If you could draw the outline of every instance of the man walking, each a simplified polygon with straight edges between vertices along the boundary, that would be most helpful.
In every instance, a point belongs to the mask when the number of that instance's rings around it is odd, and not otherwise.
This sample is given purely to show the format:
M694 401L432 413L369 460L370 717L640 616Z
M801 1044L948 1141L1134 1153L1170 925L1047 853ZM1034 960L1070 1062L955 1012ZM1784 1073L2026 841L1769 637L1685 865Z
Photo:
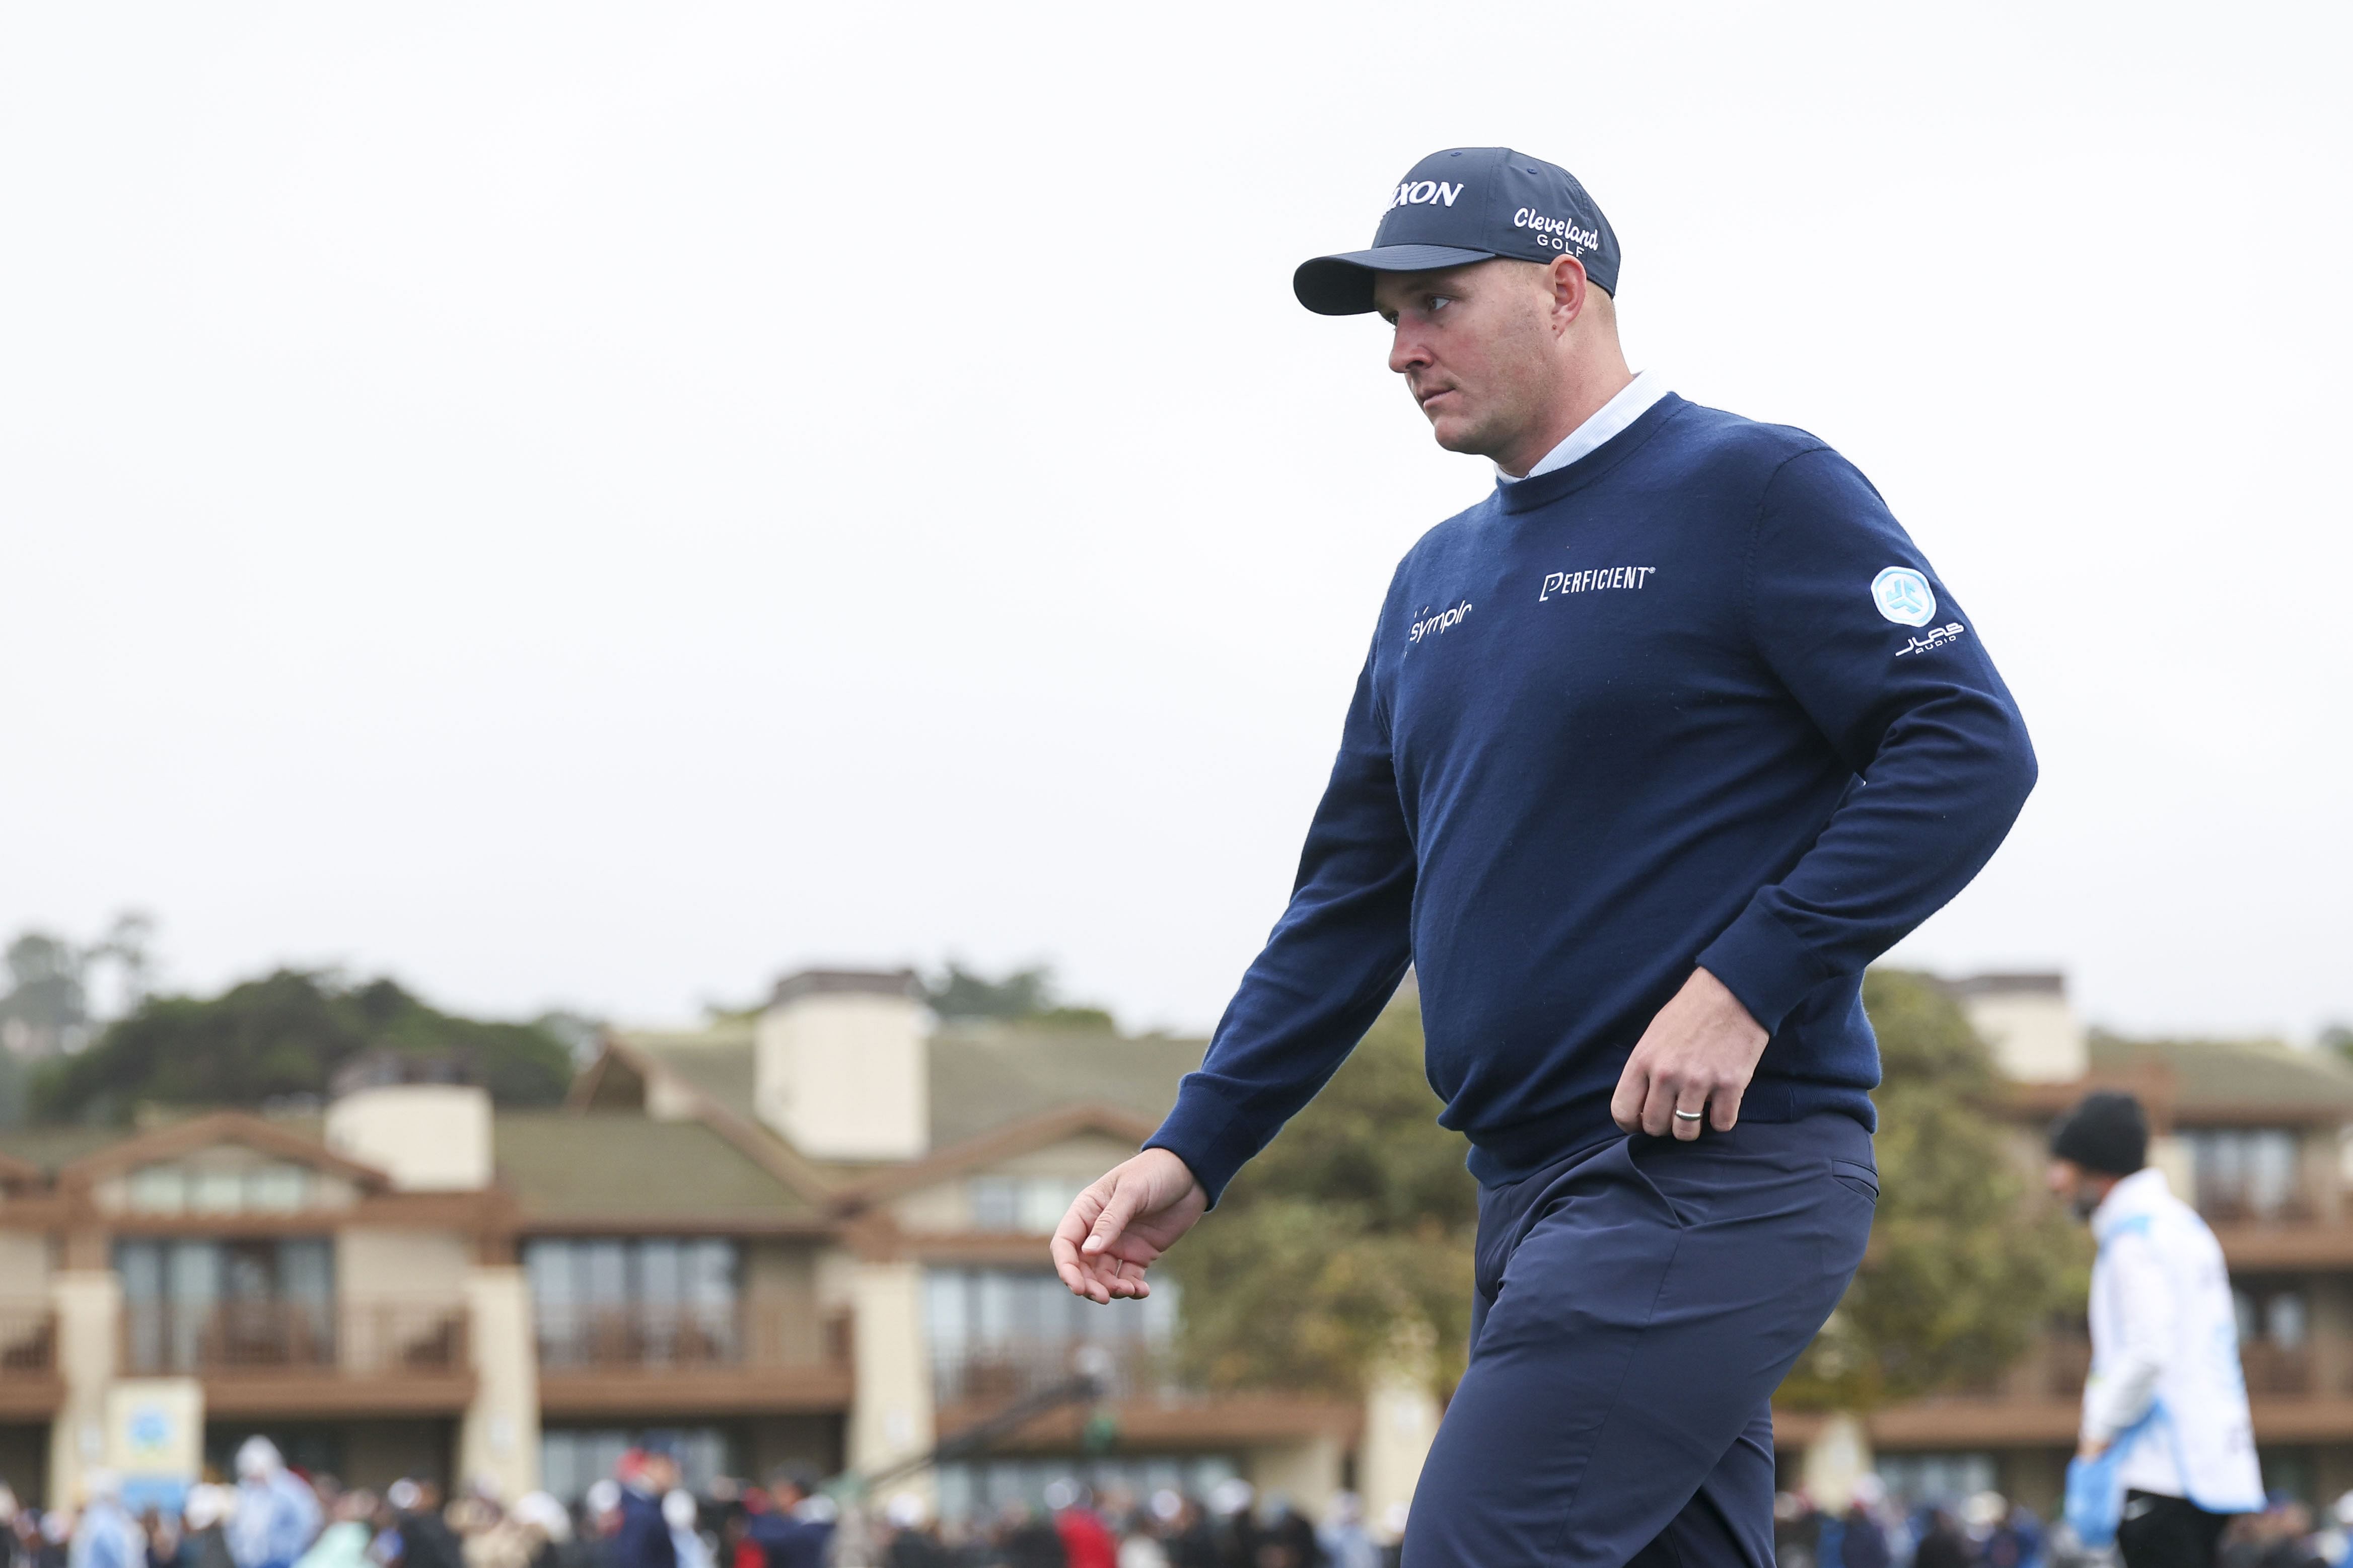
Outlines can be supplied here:
M1423 536L1393 577L1287 908L1157 1133L1078 1198L1050 1244L1065 1284L1099 1302L1147 1293L1146 1270L1337 1067L1413 963L1422 1000L1429 1072L1482 1185L1471 1358L1424 1468L1404 1547L1405 1568L1771 1564L1771 1392L1833 1307L1863 1251L1877 1188L1870 1145L1878 1055L1859 1000L1863 966L1963 888L2003 838L2035 776L2023 723L1966 616L1862 476L1817 438L1690 404L1626 365L1614 324L1620 248L1597 205L1565 170L1505 148L1439 152L1398 184L1371 249L1310 259L1293 280L1300 301L1320 314L1378 313L1393 327L1389 360L1445 448L1493 460L1493 492Z
M2264 1501L2237 1346L2237 1324L2222 1253L2210 1228L2191 1207L2172 1194L2162 1171L2146 1166L2147 1129L2141 1105L2129 1094L2105 1091L2088 1095L2052 1131L2049 1186L2090 1222L2098 1247L2089 1303L2094 1360L2084 1394L2079 1455L2091 1461L2112 1452L2125 1496L2116 1542L2127 1568L2213 1568L2220 1537L2232 1514L2262 1510Z

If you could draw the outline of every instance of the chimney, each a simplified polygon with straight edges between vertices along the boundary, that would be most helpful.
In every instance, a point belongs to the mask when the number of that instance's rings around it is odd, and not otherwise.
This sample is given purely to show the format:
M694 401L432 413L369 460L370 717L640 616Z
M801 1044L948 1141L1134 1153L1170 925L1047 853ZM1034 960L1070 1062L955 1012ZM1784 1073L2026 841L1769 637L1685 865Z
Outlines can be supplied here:
M756 1026L754 1108L761 1120L812 1158L848 1160L902 1160L921 1157L928 1146L927 1014L913 971L810 970L781 980Z
M2070 1083L2085 1078L2089 1067L2085 1032L2066 996L2063 975L2056 973L2000 973L1972 976L1947 983L1947 987L1993 1055L1999 1070L2014 1081L2028 1083Z
M396 1190L423 1192L478 1191L490 1185L492 1172L491 1101L487 1091L476 1086L444 1083L417 1083L363 1088L341 1096L327 1108L324 1142L335 1153L386 1172Z

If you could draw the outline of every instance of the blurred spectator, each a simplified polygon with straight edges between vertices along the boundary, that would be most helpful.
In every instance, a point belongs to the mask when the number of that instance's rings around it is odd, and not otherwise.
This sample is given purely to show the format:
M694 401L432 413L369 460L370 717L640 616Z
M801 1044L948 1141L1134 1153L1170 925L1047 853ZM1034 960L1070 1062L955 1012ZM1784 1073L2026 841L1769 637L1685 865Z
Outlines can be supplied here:
M1082 1489L1072 1480L1057 1480L1047 1488L1046 1499L1056 1533L1060 1539L1066 1568L1117 1568L1117 1542L1102 1520L1089 1505Z
M1915 1552L1913 1568L1970 1568L1972 1554L1969 1542L1951 1513L1941 1508L1932 1508L1928 1512L1926 1528Z
M227 1543L237 1568L290 1568L319 1532L321 1519L317 1499L308 1484L288 1471L279 1450L266 1436L249 1436L237 1453L235 1465L238 1479L236 1508L227 1528Z
M1216 1568L1258 1568L1257 1552L1261 1536L1251 1509L1257 1494L1250 1482L1231 1478L1213 1488L1208 1504L1214 1519L1211 1526Z
M100 1468L88 1472L84 1483L89 1495L74 1530L69 1561L73 1568L142 1568L145 1545L121 1500L121 1481L113 1471Z
M392 1517L390 1522L402 1568L464 1568L460 1545L439 1511L438 1490L429 1481L403 1478L387 1489L386 1500Z
M176 1560L179 1568L235 1568L227 1540L226 1527L235 1503L235 1494L227 1489L206 1481L191 1487L182 1510L185 1526Z
M519 1498L508 1516L509 1523L518 1535L528 1568L579 1568L577 1557L566 1555L575 1543L571 1516L556 1498L543 1490L535 1490Z
M1209 1516L1198 1501L1169 1491L1155 1495L1154 1509L1162 1521L1162 1540L1171 1568L1217 1568L1218 1552Z
M1274 1522L1259 1542L1256 1553L1258 1568L1323 1568L1324 1554L1315 1527L1285 1499L1279 1501Z
M715 1568L710 1549L699 1533L700 1510L695 1498L682 1488L673 1487L661 1497L662 1515L670 1530L677 1568Z
M953 1557L941 1539L923 1499L910 1492L891 1497L885 1510L885 1520L892 1531L884 1553L884 1568L948 1568Z
M68 1548L71 1537L73 1521L70 1514L64 1510L50 1509L40 1517L38 1539L33 1559L34 1568L68 1568Z
M373 1520L377 1506L375 1497L363 1489L341 1493L327 1511L330 1521L308 1551L297 1562L296 1568L369 1568L368 1550L375 1537Z
M767 1568L823 1568L835 1529L836 1515L829 1508L818 1507L815 1478L802 1469L781 1469L771 1479L768 1510L747 1519L747 1534L764 1552Z
M624 1455L619 1474L618 1523L611 1537L612 1568L681 1568L668 1522L660 1501L679 1479L677 1465L667 1452L641 1447Z
M1809 1499L1800 1493L1780 1492L1775 1499L1775 1556L1778 1568L1818 1568L1822 1519Z
M1380 1568L1378 1550L1365 1524L1361 1501L1354 1492L1343 1491L1335 1496L1330 1516L1318 1534L1324 1556L1331 1568Z
M1002 1517L997 1552L1007 1568L1067 1568L1067 1557L1060 1535L1050 1520L1040 1516L1025 1503L1008 1504Z

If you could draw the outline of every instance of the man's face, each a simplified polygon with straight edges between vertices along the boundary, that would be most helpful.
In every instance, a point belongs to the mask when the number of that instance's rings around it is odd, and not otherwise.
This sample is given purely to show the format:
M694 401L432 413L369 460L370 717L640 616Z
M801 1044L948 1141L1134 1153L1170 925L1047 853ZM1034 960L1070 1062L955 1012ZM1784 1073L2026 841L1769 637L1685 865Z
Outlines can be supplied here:
M2046 1171L2047 1189L2065 1203L2079 1220L2088 1220L2105 1196L2108 1184L2072 1160L2053 1156Z
M1437 272L1376 275L1374 295L1377 312L1394 329L1389 367L1403 376L1409 390L1431 424L1437 444L1449 450L1494 458L1517 446L1544 420L1556 380L1556 335L1553 321L1554 294L1548 268L1498 258Z

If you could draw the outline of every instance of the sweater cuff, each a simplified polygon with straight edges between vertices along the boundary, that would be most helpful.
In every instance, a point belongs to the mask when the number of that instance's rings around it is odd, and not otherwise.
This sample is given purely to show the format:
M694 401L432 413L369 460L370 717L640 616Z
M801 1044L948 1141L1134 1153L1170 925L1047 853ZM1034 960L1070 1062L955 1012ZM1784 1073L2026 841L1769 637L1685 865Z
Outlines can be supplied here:
M1215 1207L1229 1180L1257 1150L1242 1131L1241 1117L1220 1095L1193 1074L1183 1080L1176 1103L1159 1128L1141 1147L1165 1149L1180 1158L1205 1189L1210 1207Z
M1810 950L1761 903L1753 900L1738 918L1698 956L1697 966L1705 969L1732 992L1756 1021L1771 1036L1807 994L1826 979Z

